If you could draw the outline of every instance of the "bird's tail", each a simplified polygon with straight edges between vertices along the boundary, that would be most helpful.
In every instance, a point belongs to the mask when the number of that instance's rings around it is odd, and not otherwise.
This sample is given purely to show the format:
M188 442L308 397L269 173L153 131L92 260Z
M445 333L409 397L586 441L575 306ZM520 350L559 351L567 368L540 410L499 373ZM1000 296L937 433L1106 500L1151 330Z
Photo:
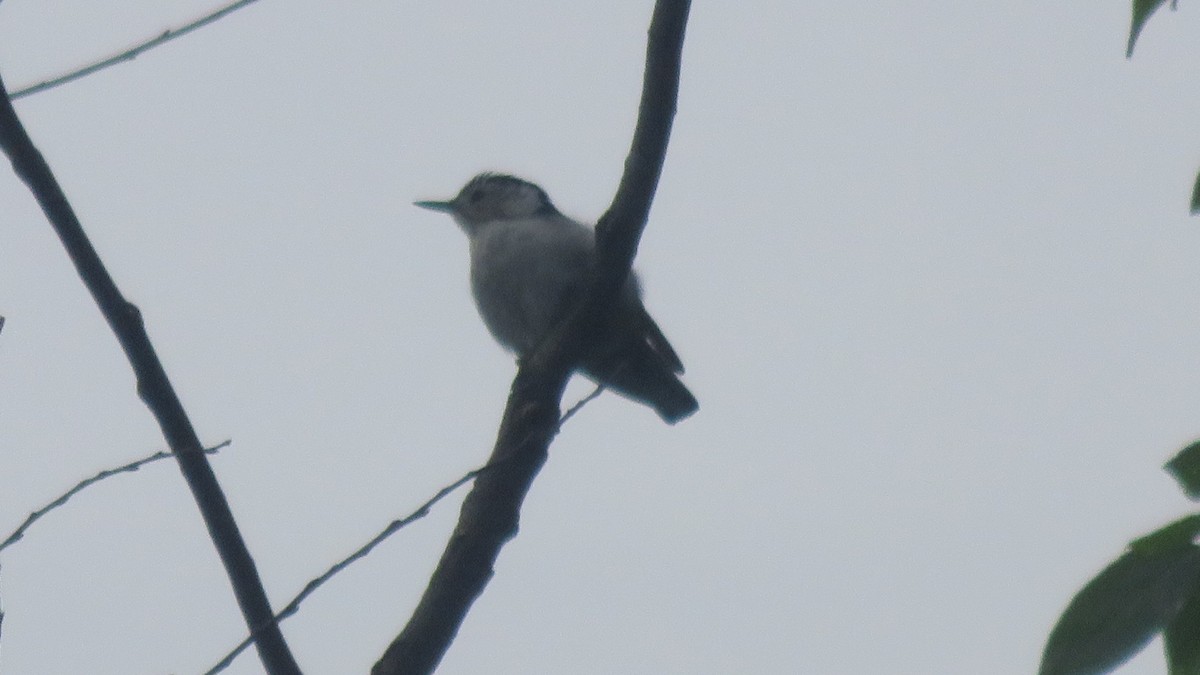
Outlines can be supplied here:
M650 405L665 422L674 424L698 411L698 401L676 375L662 369L648 373L643 371L638 377L625 380L619 376L615 382L611 381L605 384L616 392L630 398Z
M625 332L624 338L606 343L609 349L585 359L582 370L589 377L620 395L652 407L664 421L673 424L698 411L698 401L677 376L684 370L678 356L651 318L642 310L636 318L639 330Z

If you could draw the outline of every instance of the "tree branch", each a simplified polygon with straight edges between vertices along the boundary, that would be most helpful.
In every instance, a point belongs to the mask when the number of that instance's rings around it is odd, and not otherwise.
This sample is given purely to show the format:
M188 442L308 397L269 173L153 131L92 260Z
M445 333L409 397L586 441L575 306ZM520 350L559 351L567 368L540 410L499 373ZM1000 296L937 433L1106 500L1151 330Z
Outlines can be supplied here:
M297 613L302 602L320 587L347 568L353 563L371 553L376 547L401 529L427 516L434 505L465 484L491 469L491 465L486 465L480 468L468 472L455 481L443 487L414 511L402 518L392 521L380 532L349 555L333 565L322 574L308 582L298 594L277 613L275 619L277 623ZM228 667L252 642L252 638L246 638L223 657L218 663L204 674L215 675ZM558 424L559 428L591 401L600 395L604 390L602 386L597 386L595 390L571 407L561 418Z
M11 93L10 99L15 100L65 84L126 61L131 61L144 52L178 38L207 25L258 0L238 0L194 20L178 28L167 30L118 53L88 65L75 69L57 77L32 85L21 88Z
M118 467L103 470L92 476L82 480L58 497L41 507L35 510L6 538L0 542L0 552L23 538L27 530L37 521L53 510L64 505L78 493L96 483L118 474L138 471L142 466L171 457L172 453L168 451L161 451ZM232 443L229 439L215 446L203 449L206 454L214 454Z
M414 511L402 518L391 522L379 533L348 556L334 564L322 574L308 582L304 587L276 616L276 621L280 622L297 612L302 602L326 582L353 563L369 554L377 546L401 529L428 515L431 508L444 498L482 473L488 471L489 467L485 466L468 472L454 482L442 488ZM228 653L212 668L204 675L214 675L231 665L233 661L251 642L251 638L247 638Z
M458 524L410 621L372 669L373 675L425 674L435 670L474 600L480 595L493 573L493 566L502 545L517 533L520 507L532 481L546 460L549 444L558 430L561 396L572 369L606 315L630 269L664 162L677 97L683 39L690 2L686 0L657 0L649 32L646 65L638 121L624 173L614 201L597 225L597 263L587 297L521 365L514 381L489 465L494 469L479 476L463 504Z
M300 673L277 625L253 561L192 425L183 408L147 335L140 311L123 297L95 251L51 170L28 136L15 112L3 83L0 78L0 147L11 161L16 174L28 185L61 241L81 277L122 347L136 376L138 394L152 412L191 490L230 579L238 603L252 634L256 635L259 654L267 671L273 675Z

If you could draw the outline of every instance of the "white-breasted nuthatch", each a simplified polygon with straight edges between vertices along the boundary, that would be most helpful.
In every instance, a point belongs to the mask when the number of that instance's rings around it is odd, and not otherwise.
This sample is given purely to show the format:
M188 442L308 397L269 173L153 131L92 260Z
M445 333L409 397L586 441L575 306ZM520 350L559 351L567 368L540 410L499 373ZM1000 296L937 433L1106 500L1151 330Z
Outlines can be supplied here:
M485 172L471 179L453 199L446 201L417 201L419 207L449 213L470 239L470 282L479 313L497 341L521 357L531 352L587 289L594 260L594 229L560 214L541 187L512 176ZM679 357L641 303L640 283L632 271L619 295L610 318L580 363L580 371L606 388L654 408L664 420L672 424L697 411L698 402L677 376L684 371Z

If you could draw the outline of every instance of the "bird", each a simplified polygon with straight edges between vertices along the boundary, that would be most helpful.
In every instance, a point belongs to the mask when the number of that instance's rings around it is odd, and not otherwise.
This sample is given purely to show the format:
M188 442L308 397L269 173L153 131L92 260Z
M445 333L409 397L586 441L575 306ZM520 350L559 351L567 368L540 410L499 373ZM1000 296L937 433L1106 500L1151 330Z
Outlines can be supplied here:
M562 215L540 186L512 175L488 172L474 176L453 199L442 201L416 201L415 206L449 214L469 239L471 290L480 315L494 339L520 359L527 356L586 292L595 259L595 228ZM631 271L616 299L614 309L578 365L579 371L606 389L653 408L663 420L672 425L698 411L698 401L678 377L685 371L678 355L643 305L639 278Z

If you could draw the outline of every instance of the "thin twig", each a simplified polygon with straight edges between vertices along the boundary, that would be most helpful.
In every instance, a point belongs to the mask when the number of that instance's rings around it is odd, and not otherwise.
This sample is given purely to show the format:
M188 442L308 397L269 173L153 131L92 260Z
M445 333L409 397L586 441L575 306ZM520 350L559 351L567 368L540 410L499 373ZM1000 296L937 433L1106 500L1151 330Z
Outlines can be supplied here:
M52 510L63 505L74 496L86 488L98 482L114 475L136 471L146 464L172 457L173 453L169 451L161 451L154 454L118 467L104 470L89 478L82 480L57 498L31 513L21 525L0 544L0 551L2 551L22 538L31 525ZM214 454L231 444L231 440L227 440L217 445L203 450L204 454Z
M428 515L431 508L458 488L470 481L494 465L489 465L470 471L452 483L446 485L410 514L400 519L393 521L378 534L348 556L333 565L324 573L308 582L301 591L279 611L275 618L276 624L297 613L301 603L321 586L353 563L369 554L376 547L399 530ZM218 663L204 674L213 675L225 669L251 644L249 636L223 657ZM604 390L603 385L598 385L595 390L578 402L561 417L558 425L560 429L571 417L588 403L598 397Z
M348 556L330 567L326 572L308 582L304 587L275 617L276 624L296 613L305 599L331 578L353 563L369 554L373 549L400 529L426 516L435 504L489 468L485 466L467 473L454 482L442 488L432 497L407 516L391 522L378 534ZM251 638L247 637L204 675L212 675L227 668L239 654L251 644Z
M144 52L178 38L214 22L235 11L258 1L256 0L238 0L177 28L167 30L119 53L45 81L18 89L10 94L11 99L15 100L65 84L126 61L131 61Z
M582 409L587 404L591 401L597 398L604 392L605 388L603 384L598 384L594 390L567 410L561 417L558 424L560 428L572 417Z

